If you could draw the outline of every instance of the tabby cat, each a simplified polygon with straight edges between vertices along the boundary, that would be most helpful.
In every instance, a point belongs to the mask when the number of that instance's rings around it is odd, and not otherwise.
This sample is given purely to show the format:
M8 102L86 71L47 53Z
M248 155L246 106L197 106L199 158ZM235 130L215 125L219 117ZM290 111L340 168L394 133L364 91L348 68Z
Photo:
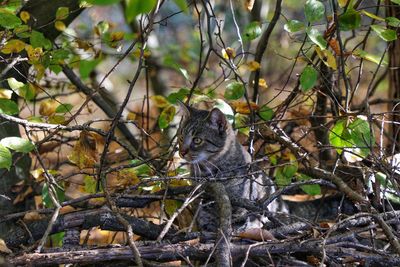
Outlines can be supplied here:
M208 181L221 181L231 199L236 198L242 198L252 200L257 200L274 192L272 185L272 181L264 175L257 175L258 177L249 174L251 158L250 154L246 150L238 141L232 128L225 116L217 107L210 111L202 110L187 106L181 103L181 110L183 110L183 117L178 131L179 155L190 164L191 176L203 178ZM198 211L197 223L200 229L208 231L214 231L218 228L216 206L207 204ZM259 228L263 226L262 222L265 222L266 218L247 217L244 221L238 221L238 218L246 218L244 209L235 208L232 212L233 227L234 231L240 231L252 228ZM269 206L269 211L274 212L278 209L277 204L275 200Z

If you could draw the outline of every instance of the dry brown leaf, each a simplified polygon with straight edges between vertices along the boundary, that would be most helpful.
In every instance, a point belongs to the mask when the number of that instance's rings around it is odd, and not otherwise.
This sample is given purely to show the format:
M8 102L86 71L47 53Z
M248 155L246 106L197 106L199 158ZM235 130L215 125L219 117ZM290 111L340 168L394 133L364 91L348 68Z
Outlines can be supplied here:
M250 109L248 103L244 101L240 101L236 100L237 101L231 101L230 103L231 107L235 110L235 112L242 114L250 114ZM259 108L259 106L255 103L250 101L250 105L251 109L256 110L260 109Z
M25 191L17 195L18 196L14 199L13 203L14 205L23 201L24 201L27 196L33 192L33 190L31 186L29 186Z
M97 145L95 135L86 131L82 131L79 139L74 146L72 154L68 156L69 160L76 165L81 169L92 167L96 164L98 158L97 149Z
M250 228L252 229L247 229L247 230L238 234L239 237L254 240L259 241L272 240L276 240L274 236L267 230L258 228Z
M250 12L251 11L252 11L254 4L255 0L245 0L245 1L244 5L246 10Z
M0 239L0 252L8 254L11 254L12 252L7 246L4 240L2 239Z
M23 218L24 221L26 222L31 221L35 221L40 220L44 218L44 216L40 214L36 211L33 211L26 213Z

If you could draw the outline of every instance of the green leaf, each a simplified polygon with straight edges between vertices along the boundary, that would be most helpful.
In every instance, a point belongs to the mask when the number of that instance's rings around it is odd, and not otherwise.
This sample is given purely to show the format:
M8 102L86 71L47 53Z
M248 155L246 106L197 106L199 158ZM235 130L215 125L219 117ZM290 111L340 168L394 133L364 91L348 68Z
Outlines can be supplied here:
M243 39L248 41L253 40L260 36L262 32L260 22L256 21L252 21L254 22L249 23L245 28Z
M14 28L14 34L18 35L17 36L17 37L22 38L29 38L31 33L30 32L30 27L27 25L20 25Z
M44 37L43 33L33 30L30 37L30 43L34 48L41 47L46 48L44 49L50 50L52 47L52 43L48 39Z
M69 8L67 7L59 7L56 12L56 20L63 20L67 18L69 14Z
M184 13L188 13L188 6L186 0L174 0L174 2Z
M297 161L295 161L287 164L283 167L282 174L288 178L289 179L291 179L297 171L298 169L298 165Z
M0 144L3 145L3 146L16 151L17 152L27 153L33 150L35 146L34 145L33 143L28 140L18 137L7 137L0 140Z
M12 155L9 149L4 146L0 144L0 170L1 168L5 168L9 171L12 165Z
M303 190L303 191L309 195L320 195L321 193L321 189L320 185L316 184L311 184L309 185L303 185L299 187ZM311 180L311 177L308 176L304 174L299 174L297 177L299 181L304 181Z
M42 189L42 196L43 204L44 204L46 208L50 208L54 207L54 205L51 199L49 192L48 184L46 183L45 183ZM65 193L63 189L59 188L59 186L54 186L56 193L56 198L57 198L59 202L61 202L65 200Z
M378 25L371 25L370 27L374 30L381 39L388 42L393 41L397 39L397 35L396 31L395 31L391 29L386 29L385 27Z
M49 65L49 69L56 74L58 74L62 71L62 67L60 65L56 64L51 64L53 65Z
M49 238L50 238L52 247L62 247L63 243L64 235L65 237L65 232L63 232L65 231L54 234L50 235Z
M360 49L356 49L353 53L353 55L354 55L361 58L365 59L372 62L376 64L382 63L380 64L385 66L389 64L388 63L387 60L384 59L381 61L381 56L371 54L365 51Z
M158 120L158 124L160 129L164 129L168 127L170 123L173 119L175 115L176 111L175 107L172 105L170 105L163 109L163 110L160 115Z
M315 0L307 0L305 6L305 15L308 21L312 23L313 22L317 21L323 18L325 13L325 7L323 3L319 1Z
M371 149L370 148L374 143L374 138L372 134L371 134L369 122L367 120L364 116L358 116L356 119L348 124L346 119L343 119L336 122L329 135L329 140L332 146L336 148L337 151L340 155L344 149L348 156L354 158L352 159L357 161L361 159L355 159L355 157L361 158L365 158L369 153Z
M177 92L173 92L167 96L167 100L171 103L176 105L178 100L183 101L186 96L189 95L190 91L190 90L186 88L182 88Z
M151 168L148 164L142 164L138 166L133 168L137 176L148 176L152 174L153 172ZM137 160L131 160L131 164L139 164L143 161L135 159Z
M267 121L271 120L274 115L274 111L269 107L267 105L263 105L265 106L262 106L258 112L259 116L264 120Z
M19 113L19 109L18 105L14 101L7 99L0 99L0 113L6 114L9 115L14 115Z
M29 84L26 84L24 85L15 92L21 97L28 101L34 100L36 93L33 87L28 85Z
M242 83L238 82L234 81L236 82L231 82L231 83L227 85L224 95L225 98L229 100L235 100L241 98L245 93L245 89Z
M311 65L307 65L309 66L306 66L302 73L300 77L300 84L303 91L305 92L309 90L315 86L318 77L318 73Z
M12 29L22 24L21 20L15 15L3 10L1 10L0 13L0 26L4 27L6 29Z
M15 91L24 86L24 83L18 81L14 78L8 78L7 81L10 88Z
M348 8L346 12L343 14L339 16L339 28L344 31L347 31L356 29L360 27L361 25L361 17L360 13L352 8Z
M390 1L396 4L400 5L400 0L392 0Z
M289 20L284 26L284 30L291 33L300 31L301 30L305 29L305 27L304 23L297 20Z
M389 26L396 27L400 27L400 19L399 19L395 17L386 17L385 20L388 24Z
M275 182L279 187L283 187L289 185L291 182L291 177L286 177L288 176L283 175L283 167L281 166L279 167L277 167L274 172Z
M79 70L81 78L84 79L88 78L90 73L94 70L94 68L98 65L99 61L98 59L94 60L81 60L79 63Z
M325 50L327 46L327 43L323 36L321 34L317 29L311 28L310 30L310 27L307 31L307 34L311 41L316 44L323 50Z
M71 111L73 107L73 105L71 104L66 103L68 104L61 104L56 108L55 112L58 113L67 113Z
M344 139L345 134L347 126L347 121L346 119L342 119L337 121L331 130L329 134L329 140L331 145L336 148L337 151L340 155L343 151L343 148L350 147L351 147L351 143L347 140Z
M87 193L92 194L97 193L97 188L96 190L97 182L95 178L94 180L94 177L87 175L85 175L84 178L84 192Z
M177 200L167 199L164 204L165 210L166 213L170 216L172 216L177 209L182 206L182 202L181 202Z
M137 15L145 13L149 13L155 6L157 2L157 0L145 0L147 1L139 0L125 0L126 4L125 15L128 22L131 22Z
M120 0L86 0L84 1L90 4L97 5L110 5L115 4L120 2Z

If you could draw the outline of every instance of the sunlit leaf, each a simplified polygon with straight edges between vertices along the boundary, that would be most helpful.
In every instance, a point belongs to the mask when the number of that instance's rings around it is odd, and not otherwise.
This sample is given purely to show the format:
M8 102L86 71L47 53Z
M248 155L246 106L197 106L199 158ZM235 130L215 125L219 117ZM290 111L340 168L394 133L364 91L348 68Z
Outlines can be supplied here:
M365 10L362 10L361 12L371 18L377 20L381 21L385 21L385 19L376 15Z
M311 65L307 65L309 66L306 66L302 73L300 77L300 83L302 90L306 92L315 86L318 77L318 73Z
M327 43L323 36L321 34L317 29L313 28L307 30L307 34L311 41L316 44L322 49L326 49L327 45Z
M236 56L236 52L233 48L229 47L225 48L227 49L222 49L221 52L223 57L228 60L230 59L234 59Z
M261 35L262 31L260 22L257 21L253 21L245 27L243 38L245 40L246 40L250 41L255 39Z
M389 26L396 27L400 27L400 19L399 19L395 17L386 17L385 20L387 22Z
M7 81L10 88L15 91L24 86L24 83L18 81L14 78L8 78Z
M12 155L9 149L4 146L0 144L0 170L1 168L5 168L9 171L12 165Z
M397 35L396 31L392 30L393 29L388 29L380 25L371 25L370 27L374 30L381 39L388 42L393 41L397 39Z
M16 151L17 152L27 153L33 150L35 146L34 145L32 142L26 139L18 137L7 137L0 140L0 144L3 145L3 146Z
M371 54L366 51L359 49L355 49L357 50L353 51L353 55L358 57L363 58L374 63L379 64L381 62L382 66L383 65L387 65L388 64L387 60L383 59L382 62L381 61L381 56Z
M227 85L224 95L225 98L229 100L235 100L241 98L245 93L245 89L242 83L238 82L234 81L236 82L231 82L231 83Z
M310 22L314 22L319 20L323 18L325 13L325 7L323 3L317 0L307 0L305 4L305 15L308 21Z
M343 14L339 16L339 28L344 31L347 31L356 29L360 27L361 25L361 17L360 13L352 8L348 8L346 12Z
M305 29L305 27L304 23L297 20L289 20L284 26L284 30L291 33L297 32Z
M175 107L172 105L170 105L163 109L163 110L160 115L158 120L158 124L160 129L164 129L168 127L170 123L173 119L175 115L176 111Z
M230 104L232 106L236 113L245 114L250 114L251 112L250 108L255 111L256 111L260 108L259 107L256 103L250 101L248 104L247 101L241 101L235 100L237 101L231 101Z
M0 91L0 99L11 99L13 91L11 90L1 88Z

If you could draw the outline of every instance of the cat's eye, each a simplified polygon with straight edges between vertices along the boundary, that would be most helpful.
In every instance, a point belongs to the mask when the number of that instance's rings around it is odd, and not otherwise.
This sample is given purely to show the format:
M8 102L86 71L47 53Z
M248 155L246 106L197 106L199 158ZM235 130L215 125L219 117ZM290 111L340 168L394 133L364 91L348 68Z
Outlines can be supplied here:
M201 144L203 140L201 138L195 137L193 138L193 142L196 146L197 145Z

